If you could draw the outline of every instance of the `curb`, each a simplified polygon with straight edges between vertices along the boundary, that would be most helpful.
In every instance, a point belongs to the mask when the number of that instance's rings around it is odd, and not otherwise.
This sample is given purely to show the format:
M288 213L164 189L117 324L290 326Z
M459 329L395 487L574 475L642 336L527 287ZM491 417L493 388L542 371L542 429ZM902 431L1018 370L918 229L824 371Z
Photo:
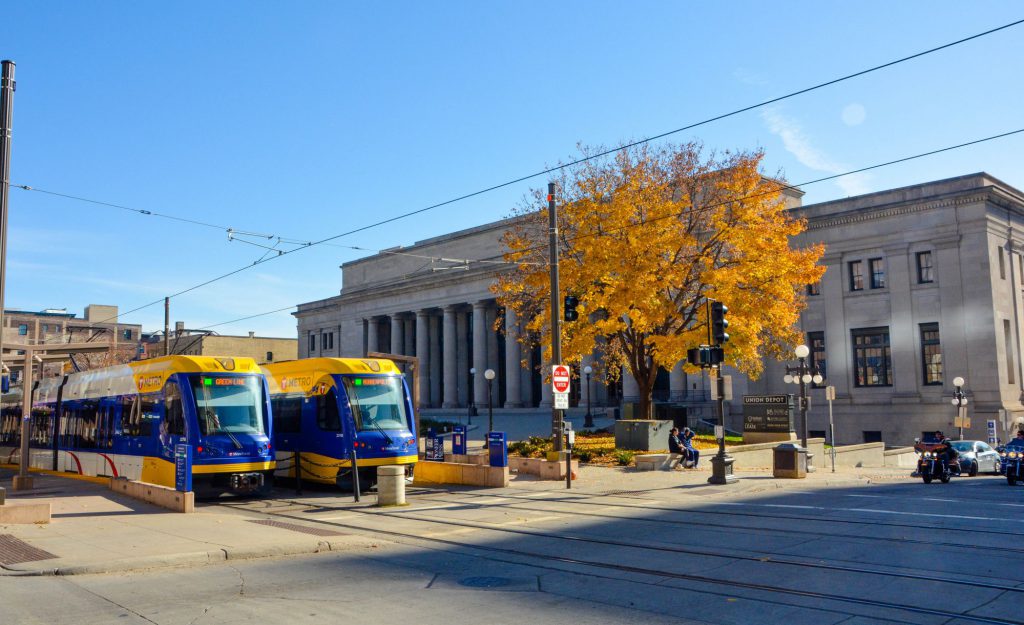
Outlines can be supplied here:
M354 535L347 535L331 540L320 540L314 543L299 544L269 545L222 548L209 551L138 557L88 564L73 564L48 568L16 568L24 565L9 565L0 567L0 577L27 577L60 576L119 573L152 569L215 564L233 560L245 560L346 551L363 548L377 548L382 541Z

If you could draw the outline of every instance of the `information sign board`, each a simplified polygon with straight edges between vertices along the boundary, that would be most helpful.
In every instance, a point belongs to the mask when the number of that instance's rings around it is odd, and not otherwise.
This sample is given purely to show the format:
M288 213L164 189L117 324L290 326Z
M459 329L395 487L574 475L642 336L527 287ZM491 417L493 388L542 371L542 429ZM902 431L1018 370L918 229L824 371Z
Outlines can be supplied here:
M444 462L444 438L435 434L434 430L430 429L427 433L425 448L425 455L424 460L429 461Z
M452 447L452 454L463 455L467 454L466 433L467 427L463 425L456 425L453 430Z
M187 444L177 444L175 447L175 490L182 492L190 492L192 489L192 463L193 457L192 450L192 446Z
M554 396L554 409L569 409L569 393L555 393Z
M792 395L744 395L743 400L744 432L771 433L788 433L793 431L793 418L794 408Z

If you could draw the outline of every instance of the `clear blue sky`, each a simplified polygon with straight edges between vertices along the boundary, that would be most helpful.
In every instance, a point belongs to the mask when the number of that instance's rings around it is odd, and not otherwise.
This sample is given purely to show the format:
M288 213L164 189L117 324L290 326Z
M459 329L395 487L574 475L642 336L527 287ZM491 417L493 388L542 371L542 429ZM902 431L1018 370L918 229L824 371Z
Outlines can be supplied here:
M404 2L400 3L282 2L151 3L107 2L6 2L0 29L0 57L17 61L12 182L284 237L318 239L542 169L574 154L577 142L604 146L661 132L1022 18L1020 2L727 2ZM961 46L683 134L675 140L701 139L709 148L764 148L769 174L780 169L795 183L1024 126L1024 25ZM6 305L22 309L64 308L80 313L88 303L116 304L126 311L258 259L260 249L228 240L223 232L12 189ZM341 263L367 253L324 246L296 253L172 300L172 318L196 328L339 293ZM806 187L805 201L814 202L984 170L1024 189L1024 135L843 180ZM540 178L338 241L372 249L391 247L503 217ZM216 328L223 333L295 336L294 318L283 313ZM154 306L124 318L153 330L163 327L163 306Z

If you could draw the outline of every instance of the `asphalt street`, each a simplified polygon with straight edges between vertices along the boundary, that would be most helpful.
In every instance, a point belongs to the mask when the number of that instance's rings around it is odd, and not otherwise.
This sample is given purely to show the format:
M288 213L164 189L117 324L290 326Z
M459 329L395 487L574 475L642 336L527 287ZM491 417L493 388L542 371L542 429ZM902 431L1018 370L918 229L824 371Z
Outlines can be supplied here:
M278 532L295 532L296 528L371 538L371 549L114 574L0 579L0 623L125 623L194 624L286 619L290 623L449 623L481 620L493 623L598 623L649 622L810 625L888 623L1019 623L1024 621L1024 543L1024 490L993 476L928 485L907 478L871 484L830 485L810 482L790 489L749 489L738 497L726 487L660 486L647 490L551 489L550 483L519 483L516 488L494 490L420 489L410 491L410 507L375 508L330 491L278 491L274 500L221 502L215 507L254 521L283 523Z

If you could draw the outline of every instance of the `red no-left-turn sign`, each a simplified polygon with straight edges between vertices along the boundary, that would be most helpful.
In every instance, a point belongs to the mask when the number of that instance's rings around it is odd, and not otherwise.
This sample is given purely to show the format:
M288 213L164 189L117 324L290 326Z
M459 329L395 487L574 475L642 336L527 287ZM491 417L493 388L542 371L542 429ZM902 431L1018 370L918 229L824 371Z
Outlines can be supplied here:
M554 365L552 373L552 388L555 393L568 393L570 386L570 372L568 367L564 365Z

